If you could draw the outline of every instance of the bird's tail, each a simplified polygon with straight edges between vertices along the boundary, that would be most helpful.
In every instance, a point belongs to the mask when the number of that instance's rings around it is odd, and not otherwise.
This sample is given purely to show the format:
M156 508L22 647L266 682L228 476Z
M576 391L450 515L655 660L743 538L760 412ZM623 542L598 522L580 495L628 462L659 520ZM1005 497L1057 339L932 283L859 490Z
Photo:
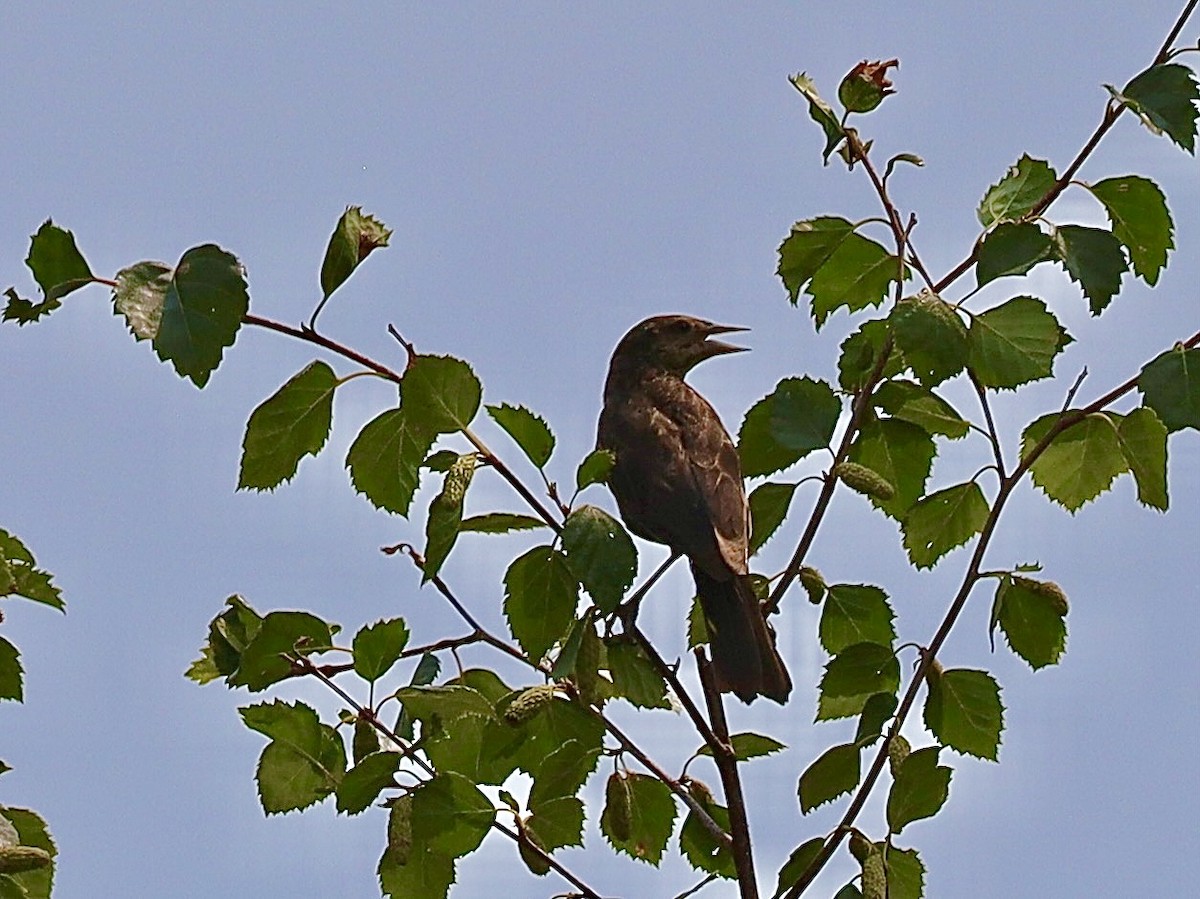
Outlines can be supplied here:
M760 603L746 575L724 580L714 579L693 565L692 569L701 606L708 623L712 661L719 689L733 693L748 704L758 695L766 696L781 704L785 703L793 686L783 662L776 649L773 635L763 616Z

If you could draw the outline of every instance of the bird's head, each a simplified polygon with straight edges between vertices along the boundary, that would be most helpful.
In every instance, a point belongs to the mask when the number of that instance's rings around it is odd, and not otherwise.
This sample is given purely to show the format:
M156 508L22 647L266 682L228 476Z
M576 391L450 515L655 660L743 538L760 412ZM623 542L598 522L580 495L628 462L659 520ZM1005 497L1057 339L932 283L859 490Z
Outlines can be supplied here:
M713 356L743 351L747 349L710 338L718 335L748 330L741 327L721 325L687 315L662 315L649 318L634 326L620 341L614 353L613 361L641 365L650 364L682 376L699 363Z

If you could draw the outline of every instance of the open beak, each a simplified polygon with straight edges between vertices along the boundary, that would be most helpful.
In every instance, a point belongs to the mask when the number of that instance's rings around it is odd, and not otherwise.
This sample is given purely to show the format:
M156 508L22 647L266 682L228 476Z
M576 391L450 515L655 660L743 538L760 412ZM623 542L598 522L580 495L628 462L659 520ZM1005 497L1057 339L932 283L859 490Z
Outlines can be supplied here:
M707 334L704 346L708 349L709 355L714 355L748 351L748 347L743 347L711 339L714 335L748 331L749 329L744 327L713 324L710 323L707 328Z

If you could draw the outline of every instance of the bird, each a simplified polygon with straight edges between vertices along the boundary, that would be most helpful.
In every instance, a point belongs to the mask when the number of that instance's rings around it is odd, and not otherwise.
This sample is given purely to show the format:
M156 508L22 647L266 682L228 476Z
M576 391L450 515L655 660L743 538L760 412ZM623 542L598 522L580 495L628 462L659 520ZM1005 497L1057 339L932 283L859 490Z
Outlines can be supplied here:
M616 456L607 481L627 528L638 537L664 545L688 559L708 629L712 664L718 688L748 703L762 695L784 705L793 686L748 576L749 511L738 451L713 406L684 380L686 375L703 360L746 350L712 337L747 330L680 314L649 317L629 330L618 343L610 359L597 431L597 448L612 451Z

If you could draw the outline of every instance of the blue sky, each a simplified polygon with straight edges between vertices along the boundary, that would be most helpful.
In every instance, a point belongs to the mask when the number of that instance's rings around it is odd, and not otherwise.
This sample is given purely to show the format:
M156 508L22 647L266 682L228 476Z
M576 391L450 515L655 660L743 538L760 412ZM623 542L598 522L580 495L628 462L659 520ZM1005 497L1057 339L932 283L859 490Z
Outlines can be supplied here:
M917 246L936 276L970 250L979 197L1023 151L1063 168L1101 116L1105 82L1122 84L1150 60L1180 4L1146 0L1133 18L1094 3L922 4L428 4L27 4L3 12L1 280L28 295L27 238L47 216L73 230L94 271L105 276L144 258L174 262L187 247L213 240L247 264L253 312L297 324L318 298L317 272L328 233L346 204L360 204L396 230L390 248L372 257L322 314L330 335L394 365L400 353L384 327L391 322L421 350L465 357L484 381L486 401L524 403L547 418L560 441L554 474L564 483L592 444L606 359L626 327L652 312L683 311L751 327L752 353L707 364L693 378L731 425L780 378L801 372L828 379L848 321L837 315L819 336L774 279L775 249L793 220L831 212L858 219L875 211L862 174L819 165L819 136L786 76L806 69L828 93L859 59L900 57L896 95L864 123L882 153L916 151L927 163L895 177L897 200L918 213ZM8 602L3 633L23 649L27 704L0 707L0 757L16 769L0 779L0 803L38 808L61 844L57 896L373 895L383 816L338 819L329 808L265 820L251 778L262 740L239 725L234 708L257 698L183 680L213 614L233 591L260 608L308 608L352 630L379 617L405 615L422 641L460 628L412 571L377 547L420 536L420 524L377 513L351 491L341 461L357 429L390 401L387 388L361 379L338 392L331 445L274 495L234 493L242 428L251 409L316 354L301 344L247 329L203 392L179 380L113 318L105 290L80 291L43 324L0 328L5 388L0 403L0 525L22 536L64 590L70 614ZM948 664L989 668L1003 684L1008 724L999 766L958 759L948 809L903 834L927 861L931 896L1182 895L1200 878L1194 838L1197 657L1196 593L1200 474L1195 432L1171 438L1171 512L1165 517L1136 506L1129 479L1073 517L1025 488L988 556L996 567L1037 559L1072 598L1065 662L1036 675L985 639L989 599L979 590L946 650ZM1128 278L1112 309L1096 322L1062 273L1039 274L1016 290L1043 296L1078 340L1057 362L1068 383L1087 364L1081 399L1097 397L1196 326L1200 189L1195 160L1125 118L1080 177L1143 173L1165 187L1176 220L1178 250L1154 293ZM801 819L794 794L799 769L846 735L840 725L811 726L819 665L813 609L794 600L780 627L798 689L788 709L736 709L735 727L773 733L793 750L750 767L754 833L765 883L796 843L832 826L828 808ZM830 580L884 584L899 609L903 639L928 640L964 563L960 552L920 577L908 571L895 529L851 495L840 498L811 558ZM563 860L609 894L672 896L696 879L674 855L661 872L613 856L595 831ZM508 843L495 836L459 867L459 897L551 895L560 885L527 876ZM476 540L457 549L446 574L499 627L499 575L518 543ZM1062 404L1058 382L1000 402L1010 453L1021 424ZM688 584L671 580L646 612L649 627L675 647ZM667 713L655 713L644 734L656 757L684 758L695 743ZM519 507L503 487L481 476L471 494L477 510ZM1093 201L1069 193L1050 213L1057 221L1100 221ZM816 895L831 895L853 872L845 860L831 867ZM776 538L762 565L782 565L788 540ZM932 484L949 484L965 461L949 460ZM314 686L284 692L334 708ZM863 818L867 832L882 833L879 803Z

